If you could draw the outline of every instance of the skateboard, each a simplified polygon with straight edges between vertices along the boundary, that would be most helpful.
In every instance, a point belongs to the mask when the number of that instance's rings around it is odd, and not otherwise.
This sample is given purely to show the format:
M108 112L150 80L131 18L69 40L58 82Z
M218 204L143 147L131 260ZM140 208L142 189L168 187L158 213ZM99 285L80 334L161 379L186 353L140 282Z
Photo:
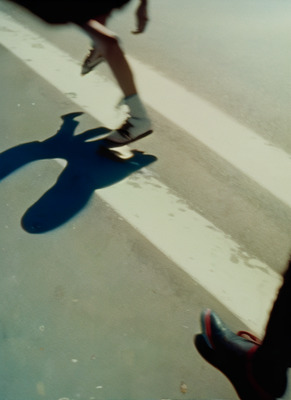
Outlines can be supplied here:
M135 149L130 148L129 145L124 145L122 146L110 147L106 146L102 146L100 149L101 154L108 157L118 161L127 161L134 157L136 153L136 152L143 153Z
M119 145L113 146L115 145L110 143L110 145L103 146L101 147L101 151L103 154L120 161L126 161L134 157L136 153L140 153L143 154L143 152L136 149L134 149L130 148L128 144L123 145ZM131 140L129 144L131 144L136 141L138 141L143 138L149 135L153 132L152 130L148 130L148 131L132 140Z

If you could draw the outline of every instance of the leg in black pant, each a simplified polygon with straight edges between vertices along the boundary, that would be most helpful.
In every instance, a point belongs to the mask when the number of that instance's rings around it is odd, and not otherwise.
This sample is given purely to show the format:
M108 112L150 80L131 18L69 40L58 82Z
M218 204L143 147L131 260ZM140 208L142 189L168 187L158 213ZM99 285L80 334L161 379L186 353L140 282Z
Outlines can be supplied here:
M282 286L279 291L278 295L270 315L262 345L258 349L254 358L256 369L258 370L259 380L263 379L270 388L275 387L279 388L284 386L284 378L286 375L287 370L291 365L291 320L290 316L291 298L291 259L287 265L287 270L284 275L284 281ZM266 366L261 369L261 374L259 366Z
M229 329L213 311L207 310L201 314L202 333L195 336L195 345L200 354L210 363L226 375L233 385L241 400L273 400L283 395L287 385L287 370L291 365L291 320L290 316L291 298L291 259L287 266L283 284L280 289L269 318L264 339L261 343L252 335L236 334Z

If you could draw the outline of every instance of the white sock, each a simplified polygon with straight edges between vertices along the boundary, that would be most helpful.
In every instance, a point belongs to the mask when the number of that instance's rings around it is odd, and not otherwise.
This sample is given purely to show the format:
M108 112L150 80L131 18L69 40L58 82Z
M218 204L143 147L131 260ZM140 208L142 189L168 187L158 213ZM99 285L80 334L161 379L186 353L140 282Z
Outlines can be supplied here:
M129 114L134 118L144 118L148 119L148 116L145 108L138 94L134 94L124 99L124 103L129 107Z

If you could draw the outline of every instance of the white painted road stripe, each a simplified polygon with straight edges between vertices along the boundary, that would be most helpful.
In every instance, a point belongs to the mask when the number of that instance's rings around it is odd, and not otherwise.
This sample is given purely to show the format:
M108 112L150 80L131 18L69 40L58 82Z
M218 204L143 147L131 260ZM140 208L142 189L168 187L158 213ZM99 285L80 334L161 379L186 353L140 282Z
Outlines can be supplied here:
M283 150L276 147L213 106L182 87L156 72L151 68L132 58L128 57L132 64L138 85L145 101L153 108L168 119L186 131L271 193L291 208L291 156ZM74 102L82 107L103 124L109 127L114 127L118 126L124 115L115 108L122 96L120 89L112 82L97 74L92 74L85 77L80 77L80 65L68 55L35 33L22 26L5 13L0 11L1 28L1 43L36 72L66 95Z
M252 131L239 123L231 117L177 84L160 75L138 61L128 57L133 65L139 87L143 97L149 105L178 126L182 128L217 154L267 190L289 207L291 207L291 155L281 149L274 146Z
M256 259L252 259L245 253L240 250L240 246L211 223L192 210L179 198L170 192L170 189L151 176L148 171L144 170L113 186L98 191L98 195L102 198L160 250L184 270L252 329L258 333L262 331L277 289L281 282L281 277L265 264ZM84 78L79 77L80 67L71 57L20 24L4 13L0 12L0 42L33 70L105 125L112 125L112 114L114 106L121 94L114 84L95 74ZM154 107L169 119L193 133L193 127L199 120L200 134L203 130L208 142L215 144L215 150L221 151L219 144L229 139L225 135L233 136L230 142L225 143L229 153L235 152L236 140L239 140L239 150L247 144L250 154L252 150L251 142L257 148L256 163L264 165L266 152L271 151L270 158L275 165L289 165L288 174L290 171L289 158L284 152L270 147L257 136L195 96L139 64L137 68L137 73L141 72L153 92L144 87L146 98L154 99L161 93L160 101L155 100ZM168 115L161 105L175 86L176 93L172 98L177 100L171 106L167 104ZM276 189L277 198L282 183L286 176L281 180L278 173L277 179L281 182ZM251 164L256 171L251 155L245 169ZM122 117L119 113L116 117L114 124L118 124ZM192 116L197 107L200 115ZM269 187L275 189L271 177ZM286 202L291 205L290 198L285 196ZM180 117L177 111L183 105ZM237 168L238 154L234 164ZM101 91L103 96L97 96Z
M260 334L264 327L278 287L281 283L281 277L265 264L251 257L240 249L239 245L205 218L192 210L178 197L170 192L169 188L164 185L145 171L131 176L126 180L98 192L101 197L160 250L191 276L196 281L205 288L230 310L246 323L252 329Z

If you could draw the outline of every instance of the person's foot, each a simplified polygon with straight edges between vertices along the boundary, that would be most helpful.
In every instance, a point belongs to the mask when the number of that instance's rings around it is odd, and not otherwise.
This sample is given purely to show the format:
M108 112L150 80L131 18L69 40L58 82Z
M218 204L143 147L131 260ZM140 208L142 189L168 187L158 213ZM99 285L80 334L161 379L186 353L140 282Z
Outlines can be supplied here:
M283 395L286 388L286 382L280 389L272 391L267 390L265 386L258 382L254 368L254 360L256 352L260 345L260 341L253 336L245 332L236 334L229 329L214 312L210 310L206 310L201 315L202 334L195 335L195 345L202 357L226 375L233 385L241 400L274 400Z
M89 53L86 57L82 65L81 74L84 75L89 73L90 72L98 65L102 62L104 61L104 59L100 53L99 54L98 49L94 48L92 48Z
M136 118L130 117L120 128L113 131L106 137L105 141L105 145L109 147L116 146L121 146L129 144L137 140L139 140L147 136L153 132L151 128L151 124L150 120L146 117L142 118Z

